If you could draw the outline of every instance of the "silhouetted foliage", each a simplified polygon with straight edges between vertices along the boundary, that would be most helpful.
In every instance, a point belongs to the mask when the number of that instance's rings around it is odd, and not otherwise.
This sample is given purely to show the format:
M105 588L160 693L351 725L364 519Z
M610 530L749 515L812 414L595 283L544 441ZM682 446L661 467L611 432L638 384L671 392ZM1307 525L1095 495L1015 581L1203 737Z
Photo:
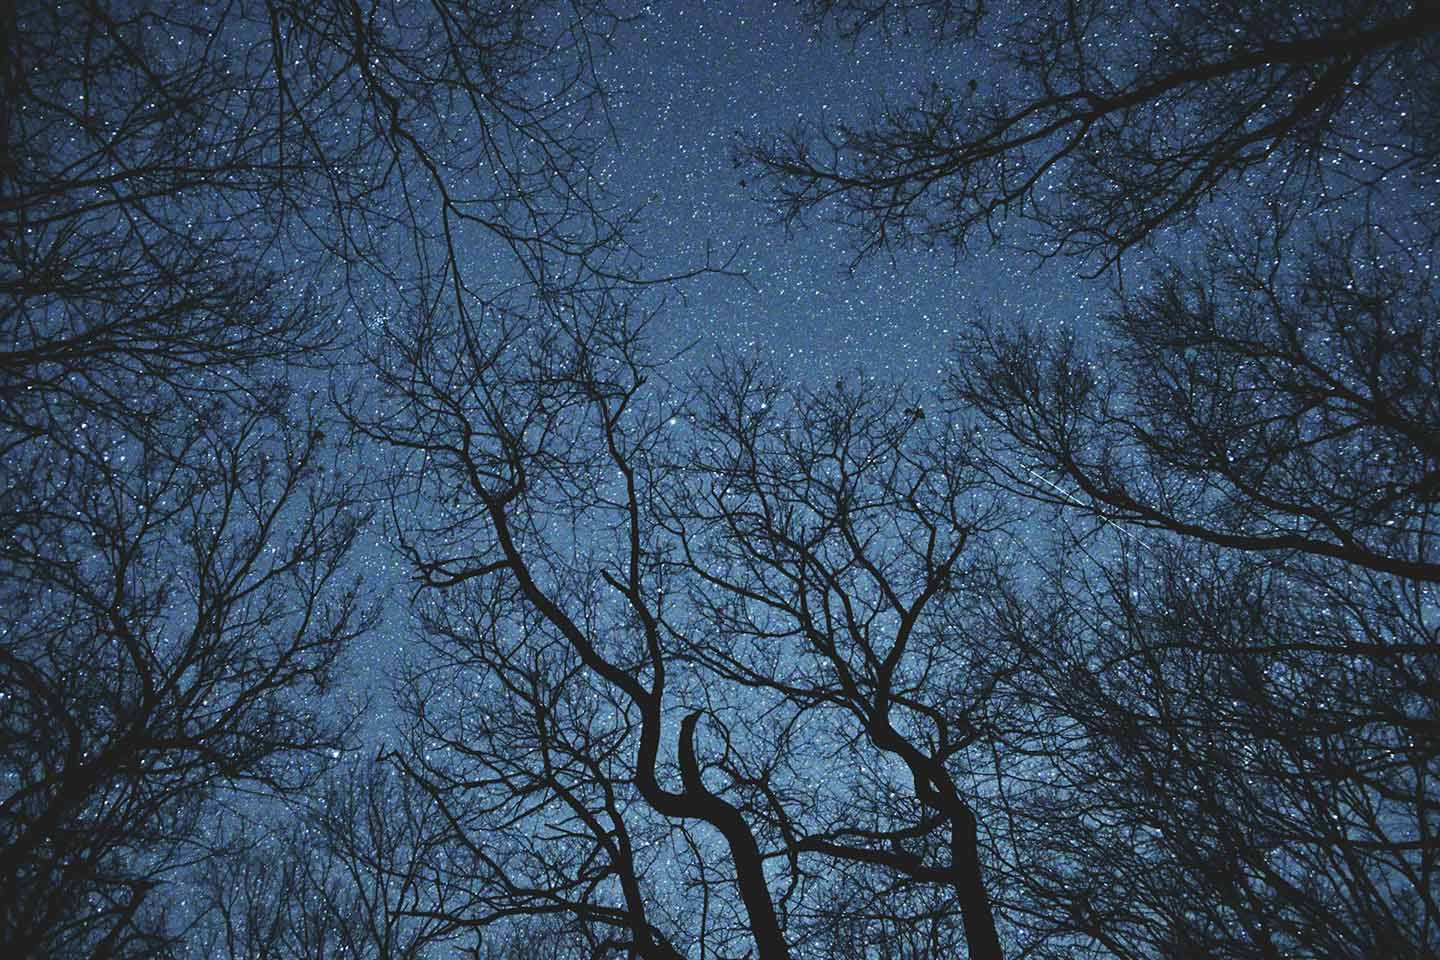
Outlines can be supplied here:
M460 282L453 243L508 249L515 269L488 282L549 289L551 271L572 284L611 234L587 191L592 46L615 21L598 6L529 4L197 6L188 2L11 5L5 13L0 272L0 452L4 452L0 579L4 608L0 924L6 956L156 956L176 931L155 891L210 854L221 795L300 795L345 741L346 718L323 700L340 654L371 617L340 569L368 512L352 462L317 399L343 345L338 335L407 291ZM464 136L450 136L465 111L472 119Z
M1068 543L1071 561L1055 563L1053 595L1021 628L1032 654L1017 693L1046 724L1017 728L1007 742L1010 768L997 771L996 788L1017 841L1013 879L1029 908L1028 935L1037 956L1422 957L1433 955L1439 916L1431 878L1436 865L1432 783L1437 765L1437 627L1426 587L1327 560L1281 562L1203 544L1154 542L1117 560L1094 561L1081 543Z
M771 958L829 940L840 919L875 943L912 923L929 924L926 943L945 950L967 942L972 956L999 956L999 941L984 881L984 841L966 771L972 750L985 750L976 722L1005 667L1001 651L981 652L1000 563L986 542L1010 518L981 490L967 440L914 415L912 397L865 381L819 391L790 390L749 364L712 370L673 398L646 385L664 374L644 355L644 316L633 303L611 301L576 310L567 327L496 317L486 329L446 316L419 317L375 351L387 403L357 428L398 451L392 469L394 519L420 585L421 620L434 650L405 687L412 741L395 761L437 798L474 865L468 918L563 912L589 951L663 957L756 951ZM670 900L682 888L689 910Z
M793 224L813 209L852 228L860 255L899 246L967 246L978 234L1045 255L1079 255L1097 274L1158 231L1185 224L1215 196L1251 196L1306 210L1385 196L1398 189L1431 190L1440 158L1436 66L1440 61L1440 14L1428 3L1332 0L1280 5L1265 2L1112 4L1101 0L1069 0L1036 8L1018 4L1013 23L980 18L981 37L947 30L939 18L937 41L954 44L955 56L1002 60L1009 68L994 85L980 86L972 79L933 86L869 117L800 125L785 135L737 144L737 161L752 166L779 216ZM884 21L890 4L843 4L842 30ZM1438 228L1433 208L1422 213L1432 234Z
M213 7L176 3L16 5L6 21L0 204L0 949L24 957L798 957L1434 957L1440 936L1435 805L1440 676L1435 507L1440 490L1440 342L1435 331L1435 206L1413 188L1436 174L1437 18L1431 4L1051 4L997 34L1015 80L1002 94L963 80L875 120L747 146L788 219L833 201L867 252L913 242L963 245L980 230L1042 255L1077 254L1101 271L1169 228L1205 220L1206 250L1151 259L1118 290L1102 338L979 323L961 341L940 391L906 390L859 373L808 387L755 360L655 357L649 333L675 280L730 268L709 260L683 276L651 276L633 244L636 218L600 184L607 123L593 59L627 15L603 3L272 3ZM412 579L408 655L395 689L399 719L357 758L351 717L331 694L344 653L374 618L347 559L376 503ZM851 40L923 29L942 44L995 44L982 4L843 0L805 4L811 19Z
M954 397L993 427L994 469L1006 485L1055 504L1084 500L1102 517L1142 529L1164 529L1238 550L1313 554L1426 583L1439 580L1437 513L1440 493L1440 335L1432 321L1439 309L1429 251L1399 242L1368 225L1297 247L1270 231L1244 243L1231 234L1198 263L1172 263L1157 270L1151 281L1121 294L1103 347L1086 348L1071 337L977 329L964 343L950 379Z

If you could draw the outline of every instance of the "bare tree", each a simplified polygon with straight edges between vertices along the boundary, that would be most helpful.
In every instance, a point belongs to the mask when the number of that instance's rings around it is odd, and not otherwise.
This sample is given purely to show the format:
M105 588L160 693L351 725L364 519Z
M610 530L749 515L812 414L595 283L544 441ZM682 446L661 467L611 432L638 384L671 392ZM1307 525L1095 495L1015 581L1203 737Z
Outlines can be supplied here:
M1429 956L1437 940L1433 789L1438 747L1425 719L1436 713L1435 512L1439 432L1433 277L1423 248L1366 225L1300 245L1268 227L1244 244L1227 232L1198 263L1162 265L1149 283L1121 295L1106 347L1085 347L1067 334L973 332L958 354L949 387L985 441L994 483L1080 518L1052 569L1051 596L1033 595L1012 631L1030 648L1013 695L1047 719L1004 737L1011 755L1031 758L996 777L1018 851L1027 835L1047 837L1047 850L1018 855L1012 871L1036 909L1030 935L1061 957L1082 947L1111 956Z
M861 254L908 243L964 245L979 232L1043 255L1081 255L1099 273L1166 228L1210 219L1202 254L1151 263L1119 294L1099 340L978 322L961 341L948 383L949 408L976 438L994 486L1055 508L1064 531L995 623L1018 664L993 691L995 759L979 814L999 829L995 888L1014 893L1015 940L1025 951L1049 956L1433 956L1436 942L1434 779L1435 603L1440 357L1433 334L1436 221L1423 184L1436 167L1433 55L1439 23L1431 6L1338 3L1110 6L1075 2L1000 28L1005 92L969 84L930 92L869 122L799 130L786 140L746 144L739 158L759 165L785 218L823 207L857 231ZM1220 196L1252 208L1241 216L1204 206Z
M643 413L634 400L649 371L637 353L636 317L628 307L606 298L562 327L495 313L482 328L470 318L427 314L394 331L378 353L379 376L393 404L377 419L354 418L359 430L398 449L396 504L435 504L438 508L415 514L419 529L399 525L422 583L440 588L501 575L520 604L537 612L546 635L565 645L636 714L631 778L639 795L662 817L700 819L724 836L755 941L763 956L783 955L785 948L755 836L736 807L703 784L693 752L695 716L687 720L682 740L682 783L664 784L659 758L668 671L661 630L647 600L660 573L644 546L654 535L641 525L640 500L661 467L650 456L661 434L652 422L630 431L626 421ZM564 589L569 583L585 583L550 537L554 527L601 538L619 552L617 564L595 565L593 583L610 582L628 638L619 644L590 626L588 593ZM631 928L631 936L644 939L647 930Z
M829 942L843 920L863 943L886 944L903 928L910 957L966 945L973 957L999 957L1002 944L985 877L989 833L975 811L974 751L989 755L984 729L990 694L1012 664L987 642L1001 593L993 544L1012 518L986 493L968 437L903 393L864 382L791 392L750 364L707 372L673 396L654 383L666 375L644 352L645 315L634 300L577 300L562 325L495 310L485 321L436 312L395 324L373 353L387 401L371 414L351 413L357 430L392 447L392 525L414 571L434 668L417 669L406 690L412 740L393 758L443 806L472 868L455 882L476 891L456 922L559 913L575 923L575 940L600 953L787 956ZM670 908L664 887L687 889L689 909Z
M414 960L447 950L457 952L467 947L458 930L435 908L444 902L443 877L445 825L439 811L418 787L374 759L349 761L331 771L323 783L290 809L294 817L285 825L241 824L231 842L237 850L207 863L190 908L195 923L186 936L188 955L262 958L350 956L367 960Z
M435 910L462 930L502 929L515 918L551 918L550 927L588 955L627 954L672 960L682 956L658 899L662 831L644 814L630 759L638 726L632 708L614 691L591 676L574 650L537 617L511 619L515 599L493 595L494 584L469 584L441 592L421 613L430 652L406 679L402 703L411 720L405 748L391 753L390 760L424 791L444 817L447 857L443 880L448 896Z
M1159 528L1239 550L1313 554L1427 584L1440 579L1436 519L1440 474L1440 340L1430 320L1437 308L1431 261L1424 249L1398 242L1372 226L1364 226L1298 248L1268 230L1244 244L1228 233L1198 265L1177 263L1158 269L1152 282L1122 297L1108 324L1114 346L1087 348L1071 337L973 330L949 379L953 396L989 426L995 476L1011 488L1053 504L1082 505L1096 516L1138 531Z
M830 728L861 761L861 780L821 805L770 785L757 762L725 756L719 767L756 796L752 802L780 835L796 872L812 882L825 873L842 877L852 899L841 909L815 915L824 926L843 921L882 942L950 902L957 905L970 957L1000 956L1001 948L983 869L983 831L970 797L969 754L980 741L990 688L1005 674L1005 654L988 643L987 607L996 591L995 537L1015 518L981 488L968 438L953 433L943 418L928 419L919 399L864 381L813 391L784 388L742 365L699 385L691 484L673 499L664 523L676 540L677 564L689 574L693 620L676 629L681 657L775 705L789 732L785 763L803 778L814 727ZM954 948L949 933L930 948ZM865 764L891 773L868 777Z
M995 812L1011 829L1017 859L1005 869L1027 906L1022 937L1035 956L1425 957L1433 954L1440 914L1434 892L1433 785L1437 753L1433 733L1436 624L1424 588L1327 560L1288 569L1269 560L1201 544L1159 544L1099 563L1081 542L1070 541L1047 604L1033 597L1014 629L1032 655L1011 692L1046 722L1026 724L1005 737L1009 765L996 768Z
M305 760L344 746L344 727L322 719L319 705L341 650L367 623L352 587L337 572L365 513L330 462L313 422L278 428L271 412L229 413L222 419L203 414L195 424L158 421L138 436L127 436L104 424L68 423L71 434L13 453L7 471L5 545L0 555L7 620L3 665L5 699L3 833L5 943L17 956L151 953L163 931L134 923L147 895L178 865L204 853L200 817L212 788L222 785L292 791L311 782Z
M601 199L588 166L604 124L593 59L620 18L603 3L273 3L211 7L160 0L144 3L9 4L3 15L0 175L0 418L4 512L0 528L0 589L6 613L0 681L5 706L0 830L4 947L18 956L149 956L163 951L182 922L153 891L222 849L210 843L216 797L252 792L293 796L315 784L316 764L345 745L345 718L323 700L342 649L370 622L368 608L340 571L366 512L352 454L337 446L323 409L294 380L307 376L320 394L352 328L404 305L444 296L458 311L473 309L477 293L549 304L556 290L633 278L622 231L628 215ZM462 269L467 255L495 264L483 274Z
M1291 208L1313 210L1344 200L1392 201L1408 189L1426 193L1440 155L1434 96L1440 17L1428 3L1323 0L1284 7L1262 2L1109 4L1095 0L1070 0L1037 10L1021 4L1012 21L995 23L996 13L979 20L982 35L946 30L947 17L936 18L940 41L993 72L951 84L936 84L866 119L804 124L784 136L738 144L736 162L751 165L780 216L788 223L815 209L853 229L860 255L896 246L965 246L977 236L990 236L1034 252L1082 256L1097 274L1156 232L1186 222L1213 197L1263 196ZM842 30L883 22L889 4L843 4ZM1433 211L1406 200L1434 233ZM1021 227L1001 233L1007 219Z
M344 744L345 724L322 720L319 706L341 651L368 619L338 570L366 513L353 485L342 481L321 413L285 387L287 364L324 364L329 337L293 276L235 256L250 209L230 206L223 187L202 198L200 186L233 183L236 196L257 189L248 140L231 141L207 126L225 106L222 70L207 62L178 66L140 29L169 23L142 15L122 24L98 6L79 19L45 6L8 11L4 160L0 176L5 232L0 299L0 420L4 510L0 570L5 619L0 685L5 706L0 758L6 781L0 804L0 938L14 956L153 956L163 951L171 933L153 891L208 850L203 818L217 789L295 791L311 781L311 761ZM183 61L200 39L174 23Z
M823 28L833 28L842 38L854 41L871 32L878 32L887 37L910 37L917 33L922 33L938 41L958 39L972 35L979 25L985 12L984 4L975 0L805 0L803 7L807 19Z
M324 417L284 383L295 365L325 365L331 337L310 307L305 275L277 266L280 230L266 229L260 196L292 172L263 129L246 122L265 98L227 65L183 7L135 12L21 3L7 10L0 252L0 415L4 509L0 577L6 620L0 679L5 704L0 809L0 939L14 956L154 956L172 939L160 889L187 864L211 854L206 822L219 791L294 791L309 784L321 753L344 746L345 723L324 720L319 706L340 653L368 619L338 569L366 512L324 440Z

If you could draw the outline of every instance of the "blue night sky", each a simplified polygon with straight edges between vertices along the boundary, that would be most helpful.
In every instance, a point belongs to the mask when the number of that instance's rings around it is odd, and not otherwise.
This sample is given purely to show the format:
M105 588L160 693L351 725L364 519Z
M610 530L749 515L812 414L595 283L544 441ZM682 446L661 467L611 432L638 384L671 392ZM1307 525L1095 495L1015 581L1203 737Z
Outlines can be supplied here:
M1070 278L1070 264L1038 265L1002 252L979 249L960 259L945 251L900 251L856 264L849 238L817 216L788 236L729 158L735 137L784 131L803 118L859 117L883 102L903 102L931 81L975 76L987 84L1000 81L954 51L874 33L853 44L822 34L802 20L795 3L679 3L650 4L642 21L624 28L601 73L610 90L619 148L607 169L607 186L622 196L650 199L644 222L646 253L677 269L703 257L705 243L738 252L750 284L711 283L666 317L676 338L698 337L712 350L754 350L783 361L798 377L816 381L856 369L925 384L951 349L957 321L984 313L1085 324L1085 287Z
M1436 957L1440 864L1440 539L1440 7L1435 0L956 0L654 0L382 0L20 0L0 25L0 903L0 956L239 960L240 956L554 958L825 960ZM847 33L845 11L910 16ZM974 33L925 17L984 10Z

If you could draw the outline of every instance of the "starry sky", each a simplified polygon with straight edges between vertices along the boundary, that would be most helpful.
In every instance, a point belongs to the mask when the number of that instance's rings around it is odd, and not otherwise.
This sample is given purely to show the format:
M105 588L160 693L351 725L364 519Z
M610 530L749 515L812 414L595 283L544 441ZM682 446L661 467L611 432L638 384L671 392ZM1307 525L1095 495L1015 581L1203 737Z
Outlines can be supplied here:
M959 260L947 251L904 251L855 264L850 238L817 218L790 234L780 227L730 157L735 137L780 132L801 120L861 116L881 102L905 101L930 80L974 72L957 51L875 34L851 45L804 23L798 3L701 2L650 4L643 20L624 29L602 69L602 81L612 92L613 117L620 146L607 172L607 187L624 196L647 199L644 241L658 268L678 269L703 257L705 243L737 252L749 283L713 282L665 318L670 336L701 338L711 350L756 350L810 380L860 368L922 384L932 378L951 345L957 320L985 311L1036 318L1081 315L1086 290L1059 264L1043 268L988 250Z

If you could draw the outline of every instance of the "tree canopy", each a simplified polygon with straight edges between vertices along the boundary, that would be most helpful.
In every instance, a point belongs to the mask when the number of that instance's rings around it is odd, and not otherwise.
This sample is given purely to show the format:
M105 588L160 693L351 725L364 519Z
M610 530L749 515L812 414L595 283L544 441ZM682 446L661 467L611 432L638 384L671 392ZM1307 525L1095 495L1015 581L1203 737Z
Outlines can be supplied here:
M812 209L849 227L859 255L988 241L1090 273L1101 315L1061 327L1009 316L965 318L941 378L894 383L860 371L810 380L762 355L694 357L663 335L703 278L735 278L744 261L728 255L657 271L638 240L645 212L605 184L617 149L603 60L642 11L604 3L275 3L16 4L7 15L0 184L0 944L13 957L930 958L1433 957L1440 946L1436 801L1440 704L1440 350L1435 283L1439 14L1428 3L1055 3L1027 12L929 0L839 0L798 5L836 43L923 42L1000 63L985 83L956 73L864 117L818 122L733 144L779 215L795 227ZM380 714L358 705L357 663L377 635L408 640ZM386 584L358 557L384 551L406 579Z

